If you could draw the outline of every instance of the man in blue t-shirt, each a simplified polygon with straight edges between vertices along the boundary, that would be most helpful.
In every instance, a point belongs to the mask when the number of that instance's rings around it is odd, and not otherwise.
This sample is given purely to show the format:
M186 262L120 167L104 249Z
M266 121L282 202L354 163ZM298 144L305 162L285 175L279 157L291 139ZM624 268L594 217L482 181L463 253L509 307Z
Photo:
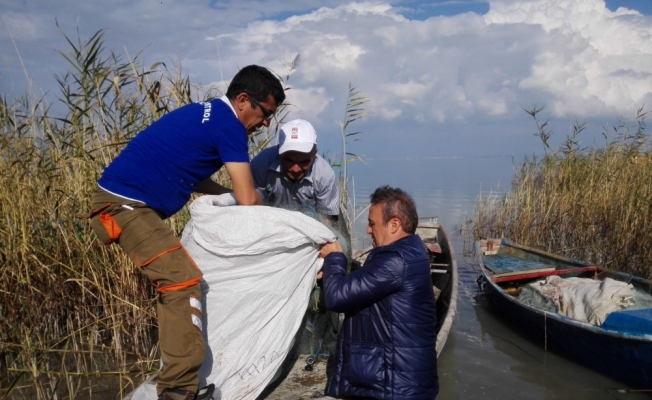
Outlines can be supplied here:
M257 205L263 203L254 186L248 155L248 135L263 125L267 127L285 97L281 83L271 72L261 66L251 65L240 70L232 80L224 97L186 105L167 114L136 135L104 171L98 182L98 189L93 195L90 223L98 238L104 244L118 243L148 278L156 284L158 293L159 344L163 366L157 378L159 400L195 400L199 382L197 373L204 359L205 347L202 335L201 272L163 220L173 215L187 203L192 193L217 194L233 192L239 205ZM218 184L210 178L224 165L232 181L232 190Z

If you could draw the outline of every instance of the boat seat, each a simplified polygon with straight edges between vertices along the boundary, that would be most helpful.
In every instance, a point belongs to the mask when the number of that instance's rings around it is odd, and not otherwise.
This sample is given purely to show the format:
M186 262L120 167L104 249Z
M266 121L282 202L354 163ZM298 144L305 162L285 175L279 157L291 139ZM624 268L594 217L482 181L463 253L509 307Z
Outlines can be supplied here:
M618 311L608 314L604 322L601 326L603 329L636 336L647 335L652 335L652 308L647 309L629 310Z
M492 272L494 278L503 277L528 273L543 272L554 271L555 267L544 263L525 260L512 256L504 254L494 254L492 255L484 255L483 260L485 267Z
M425 242L425 245L428 251L433 254L441 254L442 252L442 250L439 244L440 243L429 242Z

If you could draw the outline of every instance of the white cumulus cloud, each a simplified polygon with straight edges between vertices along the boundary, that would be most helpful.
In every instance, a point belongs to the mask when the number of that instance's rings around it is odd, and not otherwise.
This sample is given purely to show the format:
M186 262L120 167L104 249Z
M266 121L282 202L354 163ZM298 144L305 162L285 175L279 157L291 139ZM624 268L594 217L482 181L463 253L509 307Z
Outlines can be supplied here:
M69 0L57 2L35 0L5 5L0 32L0 86L5 91L28 76L43 78L68 70L57 51L66 51L67 44L55 27L55 17L66 34L75 38L77 25L82 37L90 37L97 29L106 28L104 47L132 55L141 50L147 66L156 61L176 60L197 82L216 82L221 90L240 66L261 64L286 77L289 62L299 55L299 66L290 77L288 97L295 106L292 116L305 118L330 129L338 128L346 105L349 83L371 100L364 106L372 113L363 121L383 133L415 124L414 134L435 135L444 129L432 129L429 125L446 124L446 131L466 131L452 126L475 126L470 132L478 132L477 126L516 124L525 119L523 108L545 104L553 117L586 119L596 117L612 118L633 113L635 106L652 103L652 18L624 8L611 12L602 0L489 0L490 11L485 15L470 13L417 20L404 17L401 0L381 2L297 1L284 2L253 0L249 3L228 0L207 4L190 1L162 2L120 0L92 4ZM17 57L7 32L12 32L21 57Z
M652 86L652 22L636 11L620 8L615 12L609 11L602 0L538 0L534 1L491 1L491 10L484 18L490 26L503 24L530 25L541 27L544 33L531 67L531 73L521 81L520 88L547 93L557 116L573 115L590 116L604 114L628 113L637 105L641 105L651 98Z

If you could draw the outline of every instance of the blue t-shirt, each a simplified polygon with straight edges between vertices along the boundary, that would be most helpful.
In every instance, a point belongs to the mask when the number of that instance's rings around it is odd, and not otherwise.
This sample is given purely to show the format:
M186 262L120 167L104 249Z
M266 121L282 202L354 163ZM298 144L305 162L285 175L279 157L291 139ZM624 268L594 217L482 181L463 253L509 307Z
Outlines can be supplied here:
M166 217L171 216L184 206L196 188L197 184L208 178L227 162L249 162L248 147L248 138L246 130L230 106L225 103L225 98L189 104L170 112L136 135L123 150L103 172L102 176L98 181L99 186L108 191L123 197L143 202Z

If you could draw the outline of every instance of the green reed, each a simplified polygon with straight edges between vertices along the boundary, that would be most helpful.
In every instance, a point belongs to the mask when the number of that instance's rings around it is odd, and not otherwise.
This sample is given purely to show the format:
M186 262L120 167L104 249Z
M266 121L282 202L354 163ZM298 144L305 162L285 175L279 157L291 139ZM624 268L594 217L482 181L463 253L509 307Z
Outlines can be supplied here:
M473 237L506 237L517 242L620 271L652 278L652 178L652 155L650 137L645 133L646 113L640 107L631 122L619 121L616 125L605 128L601 136L601 143L582 148L577 136L586 129L584 124L575 123L573 130L557 150L550 149L549 139L552 134L547 123L539 119L540 110L535 107L527 112L534 118L545 152L544 156L527 158L517 167L510 192L502 197L479 197L473 223Z
M129 390L142 379L138 376L158 368L154 290L117 246L103 246L98 244L84 217L89 211L90 199L102 170L139 131L164 114L191 101L204 100L221 95L215 90L193 83L178 70L170 71L162 62L145 69L138 55L128 60L103 47L103 30L89 38L74 40L63 34L71 49L60 54L68 61L69 71L56 77L59 87L57 103L64 111L53 116L46 98L0 96L0 315L4 323L0 333L0 399L109 398ZM278 127L259 132L251 139L250 152L255 155L271 141ZM168 220L172 229L179 234L189 217L187 209ZM229 185L226 175L215 176L222 184ZM287 113L283 106L277 120L280 124Z

